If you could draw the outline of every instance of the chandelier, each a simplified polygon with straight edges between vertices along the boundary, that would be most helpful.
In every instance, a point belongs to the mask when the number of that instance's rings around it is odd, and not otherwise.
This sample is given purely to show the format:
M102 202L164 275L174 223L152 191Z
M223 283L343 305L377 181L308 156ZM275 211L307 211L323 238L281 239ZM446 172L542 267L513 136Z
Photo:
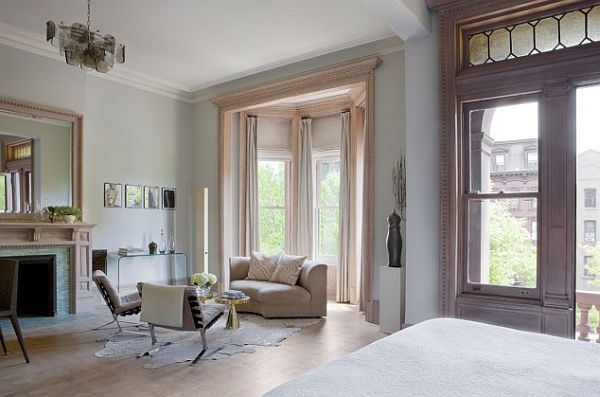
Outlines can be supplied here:
M57 34L57 25L52 21L47 21L47 41L59 49L61 55L64 55L67 64L77 66L85 70L95 70L102 73L106 73L112 69L114 63L124 63L125 59L125 46L122 44L117 44L115 38L111 35L107 34L103 36L99 31L91 32L90 24L91 0L88 0L87 26L80 23L74 23L70 26L66 25L62 22L58 25L58 37Z

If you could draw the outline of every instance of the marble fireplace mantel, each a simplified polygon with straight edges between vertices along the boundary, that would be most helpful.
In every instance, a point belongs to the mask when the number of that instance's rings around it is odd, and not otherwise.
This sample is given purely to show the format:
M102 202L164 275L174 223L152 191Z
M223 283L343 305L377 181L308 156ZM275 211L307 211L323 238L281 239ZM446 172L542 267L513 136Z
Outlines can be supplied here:
M76 313L77 297L89 295L92 279L92 248L92 230L95 225L83 223L76 223L72 224L62 223L34 222L30 223L0 222L0 257L4 249L14 251L41 248L64 247L69 249L69 278L68 282L69 288L69 313Z

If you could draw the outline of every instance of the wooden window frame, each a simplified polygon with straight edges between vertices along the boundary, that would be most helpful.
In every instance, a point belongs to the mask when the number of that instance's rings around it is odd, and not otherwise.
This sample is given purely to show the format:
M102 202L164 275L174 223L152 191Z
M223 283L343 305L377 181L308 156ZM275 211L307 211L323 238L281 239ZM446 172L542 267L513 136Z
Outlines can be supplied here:
M440 71L440 118L441 126L440 149L440 204L441 208L440 229L440 311L442 315L469 319L572 338L575 334L575 208L576 189L575 91L578 87L600 83L600 42L471 68L465 68L465 38L468 33L505 24L552 14L559 10L567 11L600 2L567 0L427 0L428 8L438 11ZM499 98L518 93L539 93L543 99L542 130L547 132L546 152L540 150L540 194L542 199L538 204L538 235L545 244L540 254L542 263L542 296L538 302L519 298L464 294L461 289L459 245L459 192L460 162L458 141L459 137L460 104L483 98Z
M471 176L472 172L471 161L471 137L470 112L480 110L493 109L498 107L533 102L538 103L538 118L542 110L539 106L541 98L539 94L518 94L505 98L490 100L472 101L462 104L462 122L459 126L460 131L458 146L460 160L461 176L458 180L460 193L458 211L462 216L458 226L460 239L459 246L459 266L458 273L461 280L461 294L477 294L531 299L539 301L541 294L541 244L539 236L536 240L536 286L532 288L504 286L469 282L468 260L469 250L468 244L469 226L469 202L478 200L511 199L510 209L519 210L521 206L520 199L534 199L540 202L540 179L541 171L538 167L538 191L513 192L509 191L491 192L475 192L471 190ZM543 137L540 128L538 128L538 152L542 147ZM511 207L513 200L519 200L516 208ZM539 223L540 211L538 207L536 214ZM506 152L503 152L506 166Z

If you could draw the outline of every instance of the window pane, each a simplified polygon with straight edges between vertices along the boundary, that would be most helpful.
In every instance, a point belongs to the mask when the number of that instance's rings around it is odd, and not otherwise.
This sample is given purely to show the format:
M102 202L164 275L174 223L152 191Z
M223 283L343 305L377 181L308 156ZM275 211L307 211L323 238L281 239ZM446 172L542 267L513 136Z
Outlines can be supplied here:
M338 256L339 244L339 208L323 208L319 210L319 254L329 256Z
M470 160L471 171L470 180L470 193L515 192L533 192L538 190L538 102L531 102L522 104L475 110L469 112Z
M510 200L504 199L497 200L470 200L468 207L468 279L470 283L517 287L535 288L537 276L537 214L535 210L517 211L512 210L510 206Z
M600 138L598 132L598 125L600 125L600 112L598 112L598 103L600 103L600 85L576 89L576 124L577 144L576 159L577 163L576 186L577 197L576 218L576 289L580 291L600 291L600 245L598 241L598 230L600 219L600 209L597 205L597 193L600 188Z
M258 161L258 174L259 206L285 206L285 161Z
M285 200L285 188L286 184L285 161L259 161L258 168L259 221L259 230L260 248L262 252L270 253L284 251L285 249L285 209L286 205Z
M259 224L260 246L261 251L266 253L281 252L285 250L285 209L261 208L259 211Z
M340 168L340 161L323 161L319 163L320 171L320 186L319 190L320 194L320 206L335 206L339 205Z
M4 175L0 175L0 212L6 212L6 176Z

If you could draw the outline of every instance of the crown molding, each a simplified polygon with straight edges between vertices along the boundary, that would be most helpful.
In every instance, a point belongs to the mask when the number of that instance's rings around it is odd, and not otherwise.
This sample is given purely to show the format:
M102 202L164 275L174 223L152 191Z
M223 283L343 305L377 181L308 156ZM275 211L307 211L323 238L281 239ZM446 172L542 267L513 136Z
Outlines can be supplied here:
M189 88L179 84L130 69L125 66L120 65L107 74L91 72L86 72L96 77L103 78L151 92L186 102L191 103L193 98L193 93ZM59 61L64 63L64 58L58 53L57 49L48 43L43 36L14 26L6 23L0 22L0 43L11 47Z

